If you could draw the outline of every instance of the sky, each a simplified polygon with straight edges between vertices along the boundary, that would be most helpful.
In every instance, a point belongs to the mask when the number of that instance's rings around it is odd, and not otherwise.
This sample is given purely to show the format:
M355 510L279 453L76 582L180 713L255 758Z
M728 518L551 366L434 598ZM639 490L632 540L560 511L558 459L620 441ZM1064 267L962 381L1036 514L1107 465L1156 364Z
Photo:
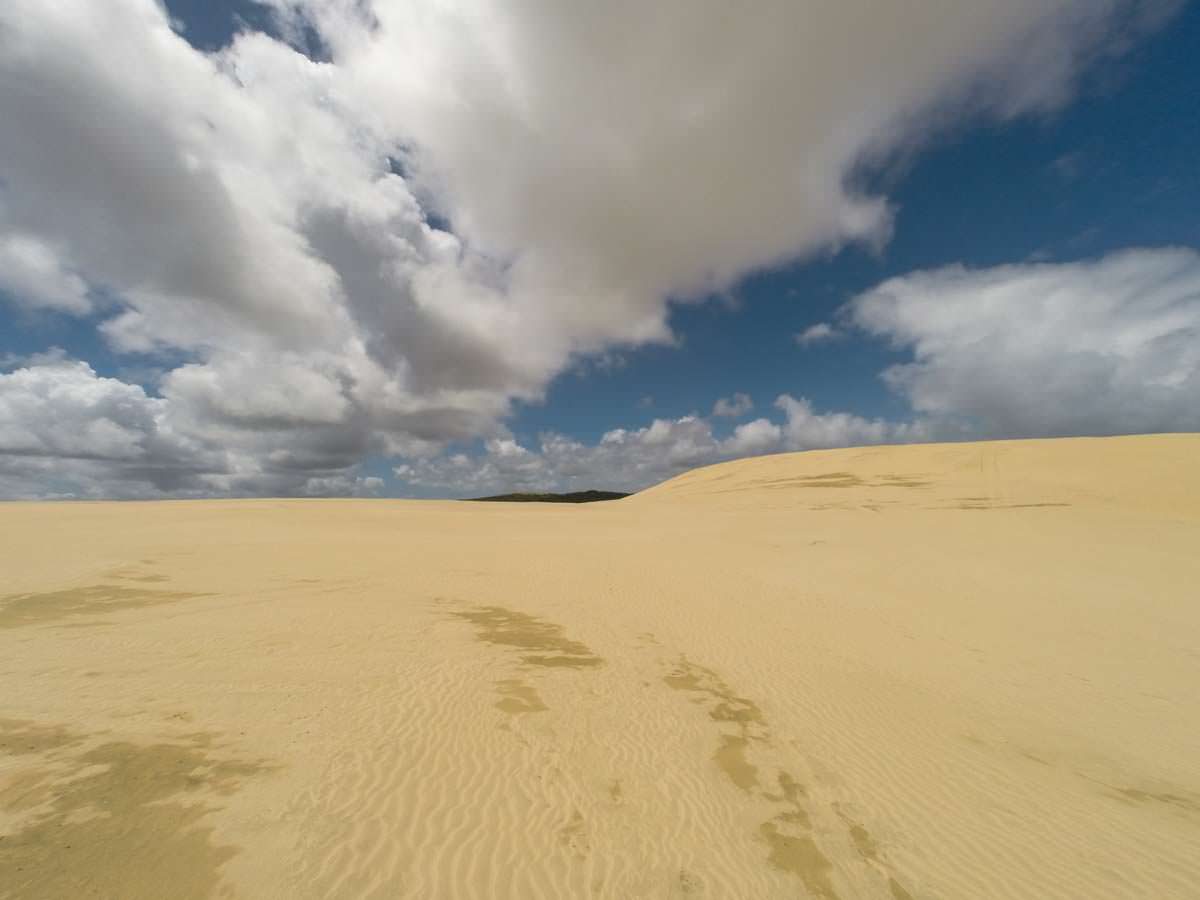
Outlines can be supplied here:
M751 17L718 0L565 4L552 0L9 0L0 7L0 497L14 499L300 496L465 497L514 490L639 489L696 466L756 454L885 443L1200 430L1200 67L1200 4L1178 0L761 1Z

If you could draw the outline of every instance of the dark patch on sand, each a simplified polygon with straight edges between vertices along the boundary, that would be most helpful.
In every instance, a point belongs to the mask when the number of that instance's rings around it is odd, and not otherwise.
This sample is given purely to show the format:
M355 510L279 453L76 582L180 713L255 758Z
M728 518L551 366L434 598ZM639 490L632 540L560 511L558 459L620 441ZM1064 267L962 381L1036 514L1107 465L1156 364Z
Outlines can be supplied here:
M730 782L745 793L782 808L771 818L760 825L757 836L768 846L767 863L773 867L799 877L810 894L829 900L836 900L837 895L829 878L833 866L814 840L810 816L805 806L806 791L788 772L779 771L776 777L779 793L763 790L759 769L748 756L752 747L769 743L770 732L760 707L750 699L737 695L715 671L691 662L685 657L662 679L672 689L692 694L707 709L709 718L721 726L713 761Z
M736 693L716 671L696 664L684 657L662 679L670 688L690 694L695 702L706 708L710 720L718 725L717 744L712 760L727 779L750 798L773 807L773 815L758 826L756 837L767 846L767 864L800 879L808 896L837 900L838 895L832 879L833 863L819 845L810 808L811 799L805 786L789 772L775 768L773 783L765 787L762 769L754 762L754 753L768 750L773 739L762 709L753 701ZM863 826L849 819L837 810L860 857L884 879L895 900L913 900L892 873L874 840Z
M517 679L507 679L496 682L496 688L500 698L495 705L498 709L510 714L515 715L542 712L549 709L542 700L536 689Z
M93 616L130 609L165 604L209 595L201 593L145 589L112 584L99 584L55 591L17 594L11 594L0 598L0 629L44 624L65 618L84 615Z
M463 611L452 612L451 615L475 625L478 639L485 642L522 651L521 661L529 665L554 668L588 668L602 665L604 661L582 643L566 638L561 626L527 614L496 606L486 606Z
M213 895L219 887L221 867L239 848L214 841L213 828L203 823L215 799L233 794L246 779L275 769L261 760L235 759L220 751L211 734L191 735L182 742L143 744L130 741L103 741L73 732L67 727L6 720L0 723L0 752L23 754L16 773L6 778L0 791L0 809L17 817L16 828L0 838L0 896L51 898L107 897L132 899L169 897L199 900Z
M523 673L530 674L531 668L584 670L604 665L604 660L596 655L583 643L567 638L561 626L527 614L497 606L484 606L470 609L449 611L450 616L475 625L477 639L485 643L518 651ZM501 711L513 716L545 712L550 708L543 700L536 687L523 678L508 678L494 682L499 699L493 704Z

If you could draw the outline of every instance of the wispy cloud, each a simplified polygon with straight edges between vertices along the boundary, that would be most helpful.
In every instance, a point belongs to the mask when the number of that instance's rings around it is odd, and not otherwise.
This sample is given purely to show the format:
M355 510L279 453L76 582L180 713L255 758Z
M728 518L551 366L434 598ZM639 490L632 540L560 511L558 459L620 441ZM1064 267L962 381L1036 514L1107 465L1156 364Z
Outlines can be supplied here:
M802 347L807 347L836 340L844 336L841 332L828 322L821 322L810 326L801 332L795 335L795 342Z

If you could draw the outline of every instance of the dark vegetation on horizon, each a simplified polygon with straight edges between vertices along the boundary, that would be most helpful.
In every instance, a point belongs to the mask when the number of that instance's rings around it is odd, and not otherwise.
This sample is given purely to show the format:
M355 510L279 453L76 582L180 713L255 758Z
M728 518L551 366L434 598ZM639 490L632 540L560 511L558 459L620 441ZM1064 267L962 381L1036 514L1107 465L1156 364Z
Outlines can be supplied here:
M618 492L593 490L568 493L515 493L467 499L473 502L483 501L498 502L541 502L564 503L581 503L616 500L629 496L631 494Z

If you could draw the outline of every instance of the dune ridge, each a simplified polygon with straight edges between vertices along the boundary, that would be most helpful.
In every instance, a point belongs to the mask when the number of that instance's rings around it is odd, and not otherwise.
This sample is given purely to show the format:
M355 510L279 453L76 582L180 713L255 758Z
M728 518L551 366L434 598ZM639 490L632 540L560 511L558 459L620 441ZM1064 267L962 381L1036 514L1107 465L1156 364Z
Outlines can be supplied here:
M1197 434L860 448L762 457L697 469L626 499L581 506L414 501L272 500L0 505L0 897L355 897L1185 898L1200 895L1200 710L1194 697L1200 681L1200 438Z

